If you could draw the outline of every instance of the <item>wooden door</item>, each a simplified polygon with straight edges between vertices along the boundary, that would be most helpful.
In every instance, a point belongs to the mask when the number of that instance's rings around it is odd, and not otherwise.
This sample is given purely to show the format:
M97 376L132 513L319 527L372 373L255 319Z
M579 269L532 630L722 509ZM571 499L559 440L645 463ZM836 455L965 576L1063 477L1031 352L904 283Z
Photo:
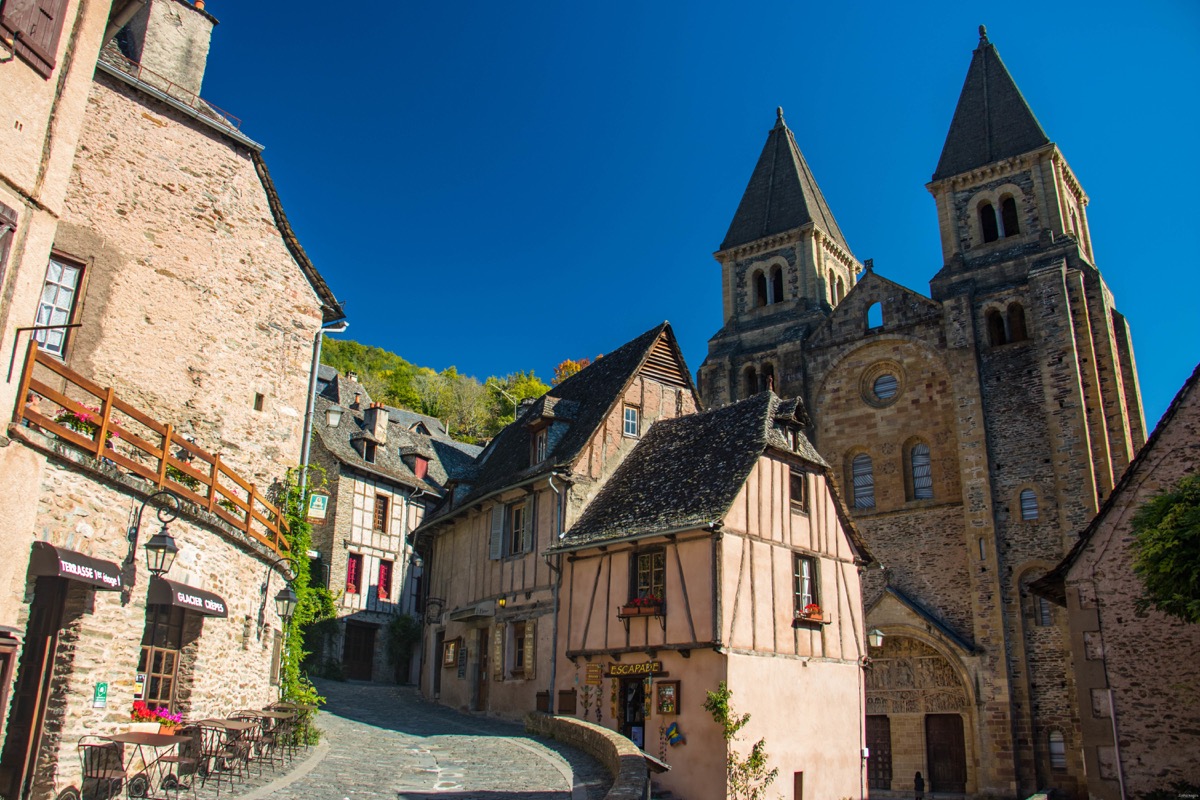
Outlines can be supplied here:
M488 707L488 692L490 669L489 656L490 628L482 628L477 631L477 648L479 655L476 682L477 711L486 711Z
M869 789L890 790L892 778L892 763L890 719L887 715L867 715L866 720L866 740L869 751L868 768Z
M965 792L966 776L965 740L961 715L953 714L932 714L925 717L928 776L928 792Z
M37 581L24 643L0 767L0 789L5 797L24 798L37 758L54 667L56 649L62 621L67 582L61 578L41 577Z
M376 626L347 623L345 630L343 649L343 661L345 677L352 680L372 680L375 645Z

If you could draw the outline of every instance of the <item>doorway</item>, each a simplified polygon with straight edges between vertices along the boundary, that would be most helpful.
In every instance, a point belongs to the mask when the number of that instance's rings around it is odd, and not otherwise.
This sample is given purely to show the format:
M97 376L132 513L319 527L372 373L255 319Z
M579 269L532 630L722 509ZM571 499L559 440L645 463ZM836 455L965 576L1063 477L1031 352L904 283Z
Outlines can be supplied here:
M440 698L442 675L442 660L446 636L444 630L440 630L436 633L434 652L428 660L432 667L432 685L433 695L435 699Z
M868 764L868 774L869 788L876 790L890 790L892 779L892 761L890 719L887 715L867 715L866 720L866 740L869 753Z
M479 628L477 632L477 640L476 644L478 655L478 667L476 677L476 711L486 711L488 707L489 663L489 644L490 640L488 628Z
M925 718L929 792L951 792L964 793L966 789L966 766L964 730L961 716L956 714L930 714Z
M371 681L373 674L373 667L377 626L352 623L346 623L343 647L343 664L345 677L349 679Z
M23 798L29 791L40 747L53 673L58 640L61 629L68 585L65 579L50 577L37 577L24 646L20 658L17 679L3 752L0 758L0 789L6 798Z
M639 677L620 678L618 701L618 720L620 724L620 732L635 743L641 749L645 749L645 726L647 693L646 688L647 679Z

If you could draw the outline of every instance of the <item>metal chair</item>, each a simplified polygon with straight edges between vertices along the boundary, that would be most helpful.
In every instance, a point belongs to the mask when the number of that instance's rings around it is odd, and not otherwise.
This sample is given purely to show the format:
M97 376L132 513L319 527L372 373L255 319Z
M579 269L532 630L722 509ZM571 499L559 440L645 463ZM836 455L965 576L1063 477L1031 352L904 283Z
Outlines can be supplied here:
M180 729L177 735L188 737L190 741L179 745L174 754L164 756L159 759L159 763L163 766L164 774L162 781L162 789L169 792L174 792L177 799L180 789L190 789L194 799L196 795L196 779L198 775L202 749L202 740L199 726L189 725Z
M230 719L254 723L253 727L239 735L231 747L243 755L248 774L251 761L258 767L258 775L262 775L262 764L266 749L265 734L266 728L265 721L258 712L251 710L240 710L231 715Z
M80 793L83 800L107 800L119 794L128 777L121 747L117 744L98 737L89 735L80 738L77 746L81 762L82 774Z
M226 728L215 720L206 720L197 723L200 736L199 772L202 786L207 787L208 780L216 778L216 793L219 798L222 780L228 780L231 790L234 785L235 772L239 770L239 754L228 745Z

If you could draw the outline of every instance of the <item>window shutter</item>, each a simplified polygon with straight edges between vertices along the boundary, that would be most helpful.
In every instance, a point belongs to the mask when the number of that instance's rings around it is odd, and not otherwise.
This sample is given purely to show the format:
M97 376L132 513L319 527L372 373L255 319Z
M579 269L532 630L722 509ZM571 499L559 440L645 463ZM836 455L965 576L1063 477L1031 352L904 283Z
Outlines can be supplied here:
M528 553L534 549L534 544L537 507L536 496L536 492L532 497L528 498L525 505L525 515L524 524L522 532L522 552Z
M860 454L855 456L852 462L852 471L854 502L855 508L871 508L875 506L872 458L865 454Z
M931 470L931 456L929 446L922 443L915 445L912 449L910 458L911 462L913 493L913 500L933 499L933 490Z
M6 0L0 15L0 25L15 36L15 51L43 77L48 77L55 66L55 58L68 0Z
M1030 489L1023 489L1020 494L1020 503L1021 515L1023 520L1036 520L1039 516L1039 512L1036 493Z
M536 627L534 620L530 620L525 623L524 654L524 678L531 681L535 676L535 663L534 659L535 651Z
M491 514L491 520L489 546L489 559L496 560L503 558L503 548L505 513L505 505L498 504L493 507Z
M493 629L492 656L492 678L496 681L503 681L505 669L504 647L506 631L504 623L497 623Z

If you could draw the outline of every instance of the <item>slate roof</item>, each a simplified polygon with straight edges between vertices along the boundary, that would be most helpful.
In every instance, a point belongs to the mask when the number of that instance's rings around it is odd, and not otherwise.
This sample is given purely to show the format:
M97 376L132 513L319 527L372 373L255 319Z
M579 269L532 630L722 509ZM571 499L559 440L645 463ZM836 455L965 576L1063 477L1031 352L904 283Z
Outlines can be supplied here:
M1121 503L1121 497L1143 467L1150 460L1159 441L1184 403L1200 383L1200 364L1197 364L1192 374L1185 382L1147 440L1115 485L1096 515L1081 533L1079 538L1064 559L1051 571L1030 585L1032 591L1066 607L1065 583L1068 572L1090 543L1093 537L1110 512Z
M463 493L456 492L453 505L445 503L427 518L425 525L444 518L494 492L564 467L570 467L621 397L625 388L638 372L660 337L666 337L669 345L680 361L683 374L691 380L669 323L664 322L592 363L587 367L551 389L540 401L525 409L515 421L504 428L484 450L476 463L477 473L469 480L463 480L471 486ZM547 460L530 466L530 436L528 425L547 409L559 419L569 408L570 420L560 438L551 442Z
M1037 149L1050 142L1002 61L995 47L987 38L985 29L981 26L979 47L975 50L933 179L938 180Z
M813 222L849 253L849 248L791 131L784 122L782 109L778 109L776 124L770 133L720 249L725 250Z
M830 475L828 466L798 427L806 415L797 399L782 400L769 391L717 409L655 423L565 535L557 549L576 549L588 545L705 526L723 519L760 457L770 448L791 452ZM866 558L870 557L844 506L838 501L840 517L856 549ZM795 448L786 432L795 431Z
M447 435L441 422L434 418L411 411L385 406L389 420L386 443L378 445L374 463L368 463L353 445L356 440L377 441L365 430L364 411L372 402L364 386L326 367L322 367L317 377L329 385L318 395L314 416L314 433L328 452L345 465L438 495L449 480L461 480L472 468L481 448L456 441ZM418 478L401 457L412 453L429 459L427 476L424 480ZM325 422L325 410L335 403L343 407L344 413L337 428L330 428ZM430 432L428 436L409 429L417 422L423 423ZM355 393L360 394L360 409L351 408Z

